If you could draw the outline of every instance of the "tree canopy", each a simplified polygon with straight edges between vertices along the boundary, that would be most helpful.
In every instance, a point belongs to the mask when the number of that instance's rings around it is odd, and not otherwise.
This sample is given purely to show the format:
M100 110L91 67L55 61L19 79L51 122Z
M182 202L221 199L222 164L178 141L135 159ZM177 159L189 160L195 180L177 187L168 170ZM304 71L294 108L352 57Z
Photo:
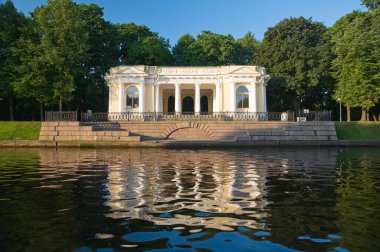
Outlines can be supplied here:
M380 8L380 0L362 0L362 5L363 5L370 9L375 9Z
M4 4L0 4L0 98L4 99L8 98L10 119L14 120L13 104L14 96L14 92L11 84L15 79L17 75L16 71L16 67L19 63L19 59L12 52L12 48L14 44L18 41L21 36L22 32L22 27L24 27L26 23L26 17L22 13L18 12L11 1L7 0Z
M366 113L369 109L377 104L380 98L380 10L368 12L354 12L343 17L332 27L331 32L334 49L336 56L333 61L333 66L334 74L337 80L337 88L335 92L334 98L349 107L358 107L362 108L362 120L368 119Z
M324 107L330 93L331 83L331 78L329 73L329 69L331 58L330 47L326 40L325 35L327 28L321 23L300 17L285 19L270 29L265 33L263 41L257 46L257 55L254 60L258 65L265 66L272 78L269 84L268 97L268 104L273 108L282 110L291 108L298 111L302 105L310 109L320 109Z
M110 67L123 64L130 65L189 66L246 65L246 64L263 66L271 76L268 87L268 106L270 111L298 110L305 108L314 110L335 109L339 101L349 109L363 110L362 119L368 121L370 112L379 114L380 82L380 0L362 0L362 4L368 8L366 12L354 11L341 18L329 29L321 23L303 17L287 18L267 30L262 41L256 40L253 34L248 31L242 38L235 38L229 34L218 34L211 31L203 31L195 36L185 32L171 48L170 42L146 26L133 23L112 24L104 19L102 8L94 4L79 4L71 0L48 0L47 4L37 7L28 17L17 11L11 0L8 0L0 5L0 119L42 119L43 109L56 110L60 109L84 111L90 109L97 111L107 111L108 101L108 90L104 78ZM41 117L34 113L39 108Z

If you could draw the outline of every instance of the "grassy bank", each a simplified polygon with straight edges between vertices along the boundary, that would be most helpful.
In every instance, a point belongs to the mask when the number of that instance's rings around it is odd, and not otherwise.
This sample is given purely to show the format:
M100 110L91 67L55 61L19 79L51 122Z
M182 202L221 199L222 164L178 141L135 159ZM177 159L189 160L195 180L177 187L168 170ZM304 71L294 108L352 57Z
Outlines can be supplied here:
M25 140L38 140L41 126L41 122L12 122L0 121L0 140L14 140L18 139Z
M380 140L380 123L376 122L335 122L338 139L343 140Z

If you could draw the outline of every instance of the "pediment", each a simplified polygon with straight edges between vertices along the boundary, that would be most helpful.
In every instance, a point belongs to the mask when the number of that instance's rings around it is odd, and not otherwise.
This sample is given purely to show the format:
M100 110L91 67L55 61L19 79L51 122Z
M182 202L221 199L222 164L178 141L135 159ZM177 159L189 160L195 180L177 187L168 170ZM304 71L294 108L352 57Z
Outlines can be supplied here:
M147 74L145 71L145 66L120 66L118 67L112 68L110 71L111 74Z
M240 67L228 73L231 74L255 74L257 73L256 68L257 67L253 66L247 67L249 66L242 66L244 67Z

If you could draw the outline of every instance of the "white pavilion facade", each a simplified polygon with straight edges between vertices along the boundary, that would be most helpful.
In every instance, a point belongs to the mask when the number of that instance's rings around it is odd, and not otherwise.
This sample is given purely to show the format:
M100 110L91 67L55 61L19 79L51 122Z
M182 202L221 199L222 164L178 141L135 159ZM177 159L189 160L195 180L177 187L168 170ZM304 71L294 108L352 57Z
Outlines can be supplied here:
M139 112L176 113L210 114L224 112L267 112L266 89L267 83L270 77L266 73L265 68L257 66L238 66L234 65L226 66L204 67L163 67L137 65L133 66L119 66L110 69L110 74L105 77L109 87L109 113Z

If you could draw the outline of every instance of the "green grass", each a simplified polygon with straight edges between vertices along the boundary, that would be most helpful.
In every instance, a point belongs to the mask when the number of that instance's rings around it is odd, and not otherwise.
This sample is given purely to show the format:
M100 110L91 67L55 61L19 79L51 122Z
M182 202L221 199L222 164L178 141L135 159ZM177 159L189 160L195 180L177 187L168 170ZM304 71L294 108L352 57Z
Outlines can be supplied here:
M95 148L95 145L91 143L81 143L80 146L80 148Z
M380 123L378 122L335 122L338 139L343 140L380 140Z
M5 121L0 121L0 140L14 140L18 139L25 140L38 140L40 132L41 124L41 122L21 122L13 121L9 122Z

